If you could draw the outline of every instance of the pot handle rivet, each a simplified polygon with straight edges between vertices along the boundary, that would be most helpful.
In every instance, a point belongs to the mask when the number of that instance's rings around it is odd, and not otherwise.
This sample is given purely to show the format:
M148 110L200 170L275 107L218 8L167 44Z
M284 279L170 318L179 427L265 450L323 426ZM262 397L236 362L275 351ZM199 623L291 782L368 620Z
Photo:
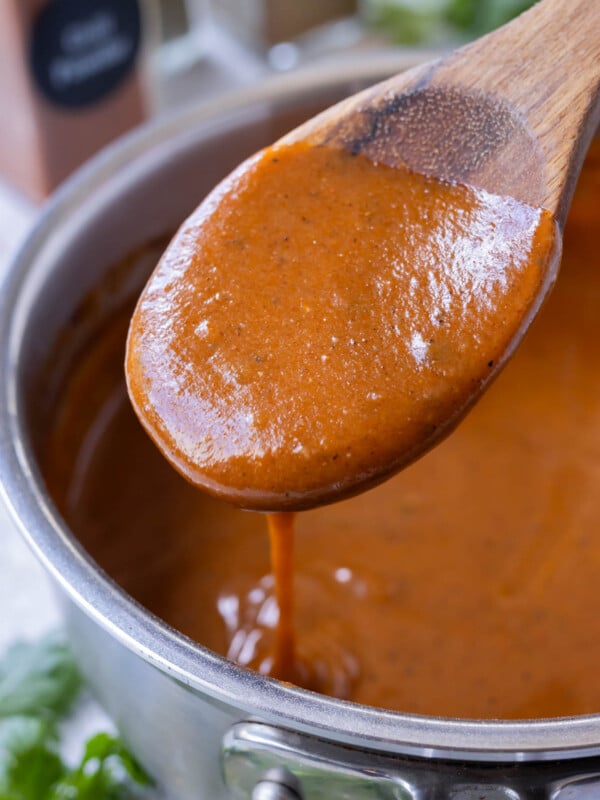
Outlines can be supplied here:
M256 784L252 792L251 800L303 800L303 794L300 782L296 776L289 770L284 767L275 767L266 771L261 778Z

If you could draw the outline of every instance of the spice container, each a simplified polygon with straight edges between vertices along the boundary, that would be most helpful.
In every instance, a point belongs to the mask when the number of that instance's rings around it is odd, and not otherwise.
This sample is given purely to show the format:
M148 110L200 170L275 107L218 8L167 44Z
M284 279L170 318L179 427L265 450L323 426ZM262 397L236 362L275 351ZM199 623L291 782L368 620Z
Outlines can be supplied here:
M143 120L145 113L145 96L142 73L142 56L147 29L147 8L140 0L4 0L0 5L0 99L3 109L0 119L0 174L36 199L42 199L75 168L105 144Z

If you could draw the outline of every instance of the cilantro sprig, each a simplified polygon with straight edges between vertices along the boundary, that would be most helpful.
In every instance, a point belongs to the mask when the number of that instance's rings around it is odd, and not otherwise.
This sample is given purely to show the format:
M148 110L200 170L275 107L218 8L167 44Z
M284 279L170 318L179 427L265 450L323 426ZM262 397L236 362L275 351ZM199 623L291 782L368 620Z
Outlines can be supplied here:
M148 776L120 739L108 733L98 733L86 742L79 764L69 765L62 758L60 744L60 722L72 709L79 693L82 682L69 648L59 635L53 634L35 643L20 643L11 647L0 661L0 800L131 800L148 796L147 789L152 784Z
M480 36L504 24L534 4L534 0L366 0L363 4L366 21L372 26L382 31L393 42L406 45L438 45L450 42L456 43Z

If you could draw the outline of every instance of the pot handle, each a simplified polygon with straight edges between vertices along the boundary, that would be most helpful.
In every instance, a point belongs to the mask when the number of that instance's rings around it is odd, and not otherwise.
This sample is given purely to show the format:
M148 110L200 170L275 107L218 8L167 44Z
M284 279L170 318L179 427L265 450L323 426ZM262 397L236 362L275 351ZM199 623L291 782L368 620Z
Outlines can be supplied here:
M352 798L352 800L420 800L424 796L392 769L393 760L380 755L333 743L304 734L256 722L250 721L236 724L224 735L222 753L222 769L225 782L235 800L326 800Z
M275 767L266 771L252 791L251 800L304 800L302 788L300 782L296 776L287 769L283 767Z
M414 757L364 749L358 746L322 739L304 732L293 731L256 721L246 721L233 724L223 738L221 755L223 778L233 800L535 800L590 800L600 798L600 783L594 784L598 794L585 794L591 790L588 781L580 785L581 775L577 776L569 762L507 764Z

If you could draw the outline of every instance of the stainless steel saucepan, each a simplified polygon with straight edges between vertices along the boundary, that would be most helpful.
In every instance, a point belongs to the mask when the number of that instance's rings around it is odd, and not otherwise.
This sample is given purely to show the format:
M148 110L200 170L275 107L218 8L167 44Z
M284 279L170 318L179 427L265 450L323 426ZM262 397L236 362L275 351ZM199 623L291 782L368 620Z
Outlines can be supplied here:
M40 476L36 443L43 417L44 400L37 387L60 331L74 325L73 315L82 299L126 253L177 225L215 183L245 157L328 104L407 65L396 55L297 73L147 127L108 149L82 170L55 196L9 269L0 294L0 481L16 522L55 581L80 665L134 751L174 800L246 798L443 800L597 800L600 796L600 715L549 720L509 722L465 721L401 714L339 701L279 683L232 664L179 634L132 600L85 552L52 505Z

